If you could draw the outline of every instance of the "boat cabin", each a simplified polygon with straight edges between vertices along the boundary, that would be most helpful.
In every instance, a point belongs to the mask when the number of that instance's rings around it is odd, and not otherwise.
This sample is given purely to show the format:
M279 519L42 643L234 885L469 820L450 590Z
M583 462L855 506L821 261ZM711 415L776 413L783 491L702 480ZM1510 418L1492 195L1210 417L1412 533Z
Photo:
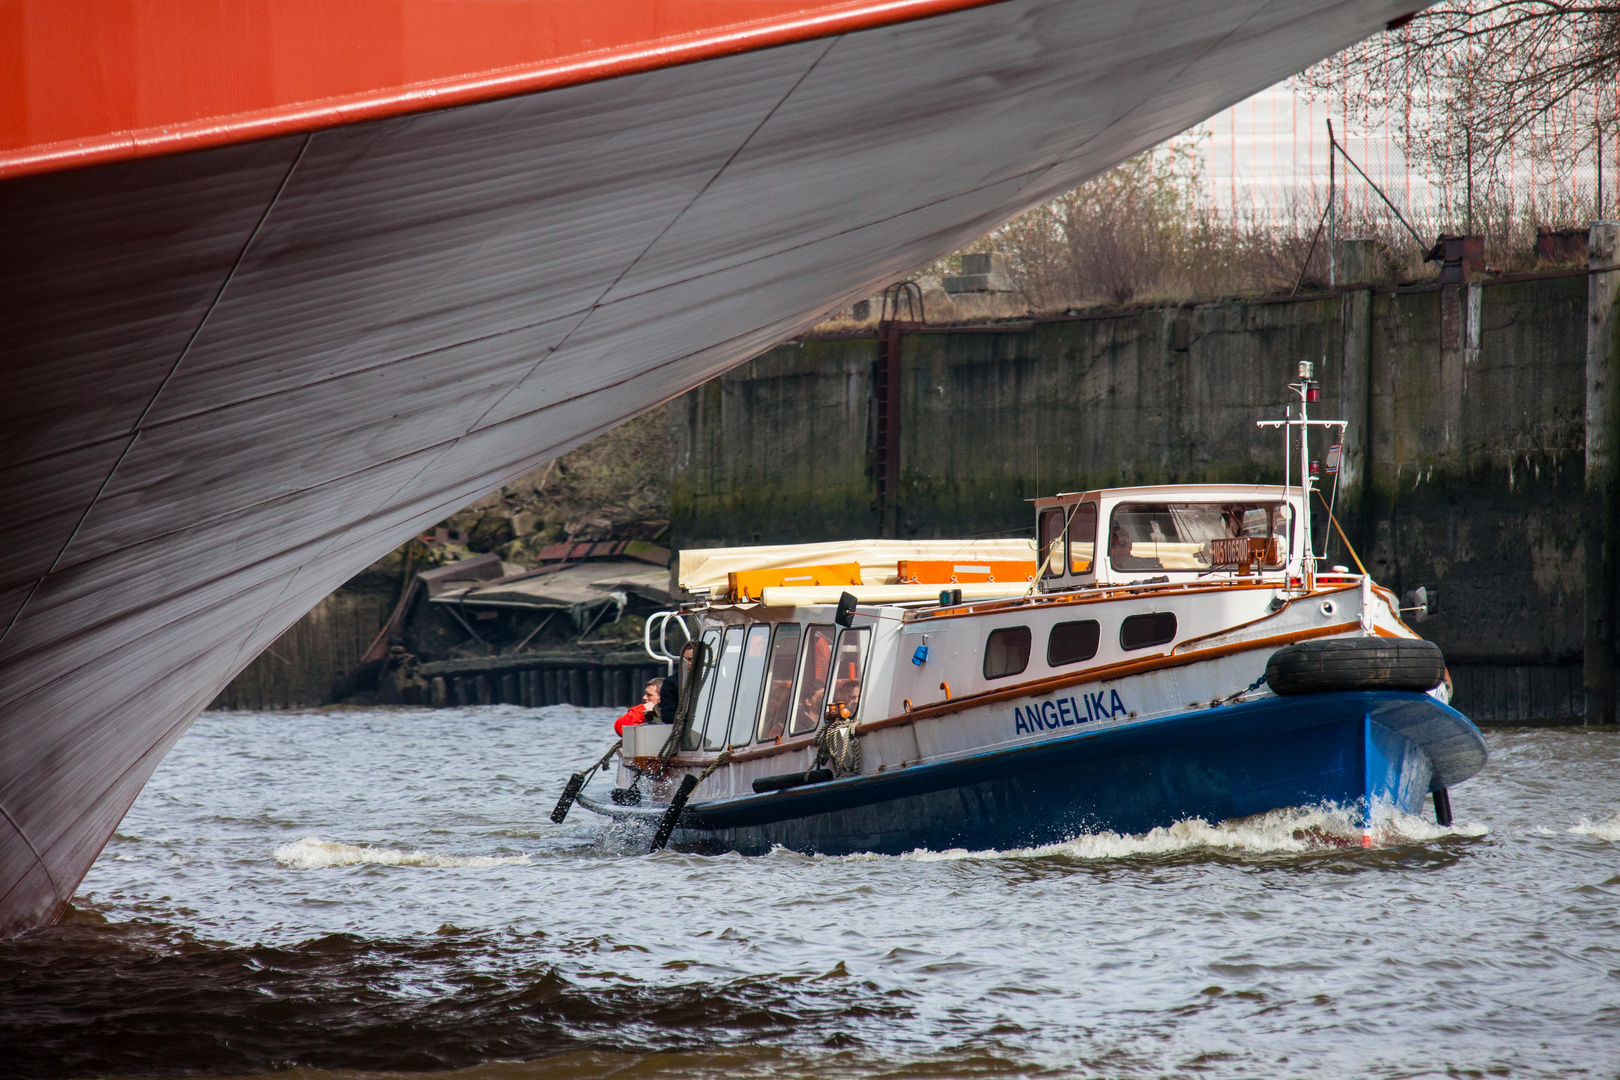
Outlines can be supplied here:
M712 752L757 742L773 744L813 733L832 703L854 715L859 714L872 643L874 615L863 613L852 618L850 627L837 625L833 605L783 609L751 605L745 610L711 611L699 635L712 658L712 671L701 687L684 750Z
M703 753L806 739L834 706L863 721L893 715L944 696L992 689L1014 678L1060 674L1082 663L1125 662L1203 632L1191 596L1120 594L1119 586L1217 585L1248 577L1282 584L1303 579L1308 556L1301 490L1259 485L1180 485L1110 489L1037 499L1037 547L1010 548L1005 541L918 541L854 541L823 553L823 545L683 551L678 572L681 588L704 597L696 630L712 659L683 749ZM1259 615L1271 594L1243 592L1222 620L1242 621ZM1096 613L1081 619L1070 606L1029 608L1026 598L1065 592ZM859 602L839 620L837 600L847 593ZM1030 563L1009 561L1021 551L1036 556ZM993 573L1004 566L1008 579L997 584ZM796 586L801 579L836 583Z
M1308 540L1302 490L1272 485L1161 485L1062 494L1036 500L1039 589L1044 592L1096 586L1199 579L1220 573L1241 574L1276 572L1299 578L1308 557Z

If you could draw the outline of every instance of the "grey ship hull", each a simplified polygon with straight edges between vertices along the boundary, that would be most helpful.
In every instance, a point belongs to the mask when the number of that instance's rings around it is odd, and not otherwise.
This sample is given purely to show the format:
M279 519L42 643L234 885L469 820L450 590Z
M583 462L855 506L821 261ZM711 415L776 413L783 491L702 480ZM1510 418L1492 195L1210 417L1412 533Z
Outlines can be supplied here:
M0 182L3 397L0 484L13 541L0 584L0 933L54 919L159 761L221 687L315 602L387 550L521 472L795 334L822 316L1237 100L1376 30L1411 5L1387 0L1182 1L1010 0L955 14L519 97L301 135Z

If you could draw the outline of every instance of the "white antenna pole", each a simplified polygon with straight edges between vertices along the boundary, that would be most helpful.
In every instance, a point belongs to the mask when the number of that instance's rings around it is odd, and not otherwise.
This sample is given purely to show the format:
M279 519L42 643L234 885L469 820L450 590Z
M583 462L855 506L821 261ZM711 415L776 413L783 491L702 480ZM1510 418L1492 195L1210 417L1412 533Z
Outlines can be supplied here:
M1302 564L1302 577L1309 577L1314 569L1314 545L1309 534L1310 508L1309 497L1313 488L1313 483L1309 468L1308 438L1310 426L1308 410L1310 379L1302 379L1299 391L1301 399L1301 421L1300 428L1301 450L1302 495L1303 509L1301 527L1301 536L1303 549Z
M1293 417L1292 403L1289 403L1286 409L1287 420L1281 425L1284 439L1285 458L1284 469L1285 479L1284 506L1290 505L1291 495L1291 434L1290 429ZM1292 536L1290 536L1290 543L1292 546Z
M1284 437L1284 506L1291 505L1292 490L1292 444L1290 428L1296 425L1300 428L1300 460L1303 512L1298 521L1300 564L1302 587L1310 588L1318 561L1309 531L1309 497L1315 486L1310 471L1309 444L1309 430L1311 426L1336 427L1342 433L1346 425L1343 421L1310 420L1308 403L1319 398L1319 387L1315 380L1315 363L1301 360L1298 365L1298 382L1288 385L1299 397L1299 419L1294 419L1292 403L1287 406L1285 420L1257 420L1258 427L1281 427ZM1289 557L1290 563L1295 549L1291 519Z

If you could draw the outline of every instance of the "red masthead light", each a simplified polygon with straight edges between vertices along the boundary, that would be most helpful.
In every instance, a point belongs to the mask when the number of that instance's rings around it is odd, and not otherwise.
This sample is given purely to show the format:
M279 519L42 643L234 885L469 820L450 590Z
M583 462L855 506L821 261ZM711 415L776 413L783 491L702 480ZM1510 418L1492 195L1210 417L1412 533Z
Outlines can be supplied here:
M1313 381L1307 383L1305 393L1307 402L1319 402L1321 397L1319 384Z

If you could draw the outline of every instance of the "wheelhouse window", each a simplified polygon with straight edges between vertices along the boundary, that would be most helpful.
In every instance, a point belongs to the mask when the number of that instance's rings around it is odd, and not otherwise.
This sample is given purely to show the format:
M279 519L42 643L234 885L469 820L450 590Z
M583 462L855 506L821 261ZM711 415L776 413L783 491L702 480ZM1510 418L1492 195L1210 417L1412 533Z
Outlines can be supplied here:
M701 746L704 727L708 711L714 696L716 683L714 665L718 662L721 637L720 629L710 629L702 634L701 640L706 647L707 663L707 673L698 691L698 697L693 707L692 720L683 739L683 749L696 750Z
M1086 503L1079 506L1071 515L1068 530L1069 569L1071 574L1085 574L1091 571L1093 562L1097 527L1097 507L1095 503Z
M864 672L864 657L870 632L867 628L852 628L841 631L835 656L834 679L829 704L840 703L848 708L852 716L858 715Z
M742 657L742 640L744 631L740 626L726 629L714 671L713 692L705 728L704 749L717 750L725 747L732 704Z
M812 625L808 629L799 671L797 697L791 734L795 735L804 734L814 730L821 720L828 680L832 665L834 627L830 625Z
M1175 614L1170 612L1131 615L1122 621L1120 631L1120 645L1123 650L1131 651L1168 643L1175 638L1177 631L1177 620Z
M1244 547L1258 552L1257 563L1267 569L1280 569L1286 564L1291 528L1290 507L1283 503L1225 503L1169 504L1129 503L1116 507L1111 517L1108 547L1110 566L1119 571L1161 570L1180 571L1208 571L1230 563L1231 540L1247 538L1258 542Z
M1027 667L1031 651L1032 634L1027 626L1001 628L992 631L987 638L984 655L983 670L985 679L1002 678L1022 673Z
M795 668L803 632L797 623L783 623L777 627L772 645L767 674L765 706L762 714L759 737L761 741L772 741L783 735L793 702L792 692Z
M745 745L752 740L764 690L764 678L768 658L771 629L770 625L755 625L748 628L744 641L738 690L731 716L729 746Z
M1095 620L1081 620L1058 623L1050 631L1047 650L1047 664L1053 668L1094 658L1098 650L1100 638L1100 624Z
M1040 571L1043 578L1060 577L1064 572L1064 558L1063 547L1066 512L1064 508L1059 507L1042 511L1039 521L1039 545Z

